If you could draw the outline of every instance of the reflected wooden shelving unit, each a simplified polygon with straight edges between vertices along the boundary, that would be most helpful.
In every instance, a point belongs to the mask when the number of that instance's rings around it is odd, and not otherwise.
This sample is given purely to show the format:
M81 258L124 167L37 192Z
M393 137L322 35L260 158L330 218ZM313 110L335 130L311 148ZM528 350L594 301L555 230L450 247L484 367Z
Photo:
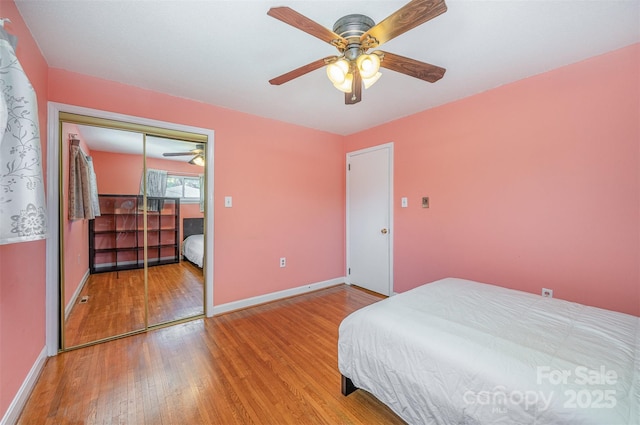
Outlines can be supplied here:
M144 267L144 224L143 197L139 195L99 195L101 215L89 221L89 250L90 272L95 273L135 269ZM147 211L147 250L149 266L174 263L179 262L179 242L180 198L147 197L147 205L158 204L157 211Z

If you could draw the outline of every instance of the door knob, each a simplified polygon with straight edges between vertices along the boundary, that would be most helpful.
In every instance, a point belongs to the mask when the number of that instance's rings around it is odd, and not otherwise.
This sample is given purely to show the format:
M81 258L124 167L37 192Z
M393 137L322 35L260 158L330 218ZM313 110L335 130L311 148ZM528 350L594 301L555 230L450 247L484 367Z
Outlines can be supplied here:
M385 228L383 228L382 230L381 228L381 233L383 234L387 234L388 232L389 231Z

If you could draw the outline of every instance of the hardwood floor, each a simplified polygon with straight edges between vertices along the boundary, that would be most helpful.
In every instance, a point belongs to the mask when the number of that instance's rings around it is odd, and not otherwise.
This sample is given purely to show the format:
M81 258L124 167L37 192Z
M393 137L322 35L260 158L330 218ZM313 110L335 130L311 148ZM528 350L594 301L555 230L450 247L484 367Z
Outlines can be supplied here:
M355 310L380 300L379 296L345 285L339 286L211 318L198 320L64 353L49 359L17 424L225 424L405 424L393 412L368 393L359 390L347 397L340 393L340 376L337 366L337 347L338 327L342 319Z
M187 261L181 261L181 263L150 267L148 269L149 315L149 324L152 325L164 323L180 319L204 314L204 279L202 269Z
M144 279L143 268L116 272L99 273L90 275L78 298L88 297L88 301L84 303L76 302L65 323L65 347L71 347L145 328L144 290ZM204 314L203 271L186 260L179 263L148 267L149 324L153 325Z
M109 272L90 275L70 313L65 322L65 346L70 347L137 330L144 329L144 286L143 269L114 272ZM89 297L85 303L79 301L84 297Z

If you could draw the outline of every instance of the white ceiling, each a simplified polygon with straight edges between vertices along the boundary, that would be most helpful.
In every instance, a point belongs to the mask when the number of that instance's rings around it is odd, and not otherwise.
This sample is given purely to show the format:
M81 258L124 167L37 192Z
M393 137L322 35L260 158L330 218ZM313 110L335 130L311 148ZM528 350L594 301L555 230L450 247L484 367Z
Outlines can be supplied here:
M111 1L16 0L16 4L50 67L64 69L265 117L339 134L346 135L408 115L640 41L640 0L513 0L509 1L447 0L448 12L382 45L383 50L446 68L447 72L441 80L433 84L387 70L373 88L363 91L362 102L355 105L344 105L344 95L332 87L322 68L279 86L270 86L268 80L313 61L337 53L334 47L267 15L271 6L288 6L331 30L337 18L353 13L366 14L377 23L405 4L409 0L388 0L312 1L308 0L204 1L133 0Z
M197 154L193 153L186 155L165 157L163 153L189 152L197 148L199 144L192 142L164 138L147 135L145 139L142 133L85 125L77 125L78 130L82 139L86 142L91 151L100 151L140 155L143 153L143 145L146 140L145 154L147 157L184 162L189 161Z

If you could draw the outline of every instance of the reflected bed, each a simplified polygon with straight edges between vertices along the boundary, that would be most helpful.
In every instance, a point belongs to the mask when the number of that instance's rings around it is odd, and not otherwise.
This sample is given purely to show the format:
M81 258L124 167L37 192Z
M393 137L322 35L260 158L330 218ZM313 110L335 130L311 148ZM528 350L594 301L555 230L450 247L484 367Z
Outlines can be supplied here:
M182 254L184 258L201 268L203 267L204 253L204 218L183 218L183 231Z

